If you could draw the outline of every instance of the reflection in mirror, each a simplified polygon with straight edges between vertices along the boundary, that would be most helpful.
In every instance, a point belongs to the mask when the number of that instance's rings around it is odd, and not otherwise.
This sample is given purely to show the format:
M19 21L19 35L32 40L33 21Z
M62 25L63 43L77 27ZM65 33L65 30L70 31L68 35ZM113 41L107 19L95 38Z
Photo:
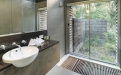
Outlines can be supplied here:
M43 2L39 2L36 4L37 18L37 29L38 31L47 30L47 1L41 1Z
M38 29L39 31L43 30L47 30L47 9L45 8L39 8L38 11Z
M35 22L35 0L0 0L0 35L15 33L24 32L36 31Z
M35 2L34 1L36 0L23 0L23 18L22 16L23 22L23 32L31 32L36 31L35 20Z

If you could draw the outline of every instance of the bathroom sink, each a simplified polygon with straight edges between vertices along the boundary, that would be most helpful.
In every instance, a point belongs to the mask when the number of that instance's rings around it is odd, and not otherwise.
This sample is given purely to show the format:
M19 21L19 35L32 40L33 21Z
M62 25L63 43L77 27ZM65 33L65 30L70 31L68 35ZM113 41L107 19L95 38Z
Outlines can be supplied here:
M23 67L28 65L33 62L36 57L37 57L39 50L37 47L31 46L24 46L26 47L21 47L21 50L20 48L16 48L9 51L4 54L2 58L3 62L12 64L17 67Z

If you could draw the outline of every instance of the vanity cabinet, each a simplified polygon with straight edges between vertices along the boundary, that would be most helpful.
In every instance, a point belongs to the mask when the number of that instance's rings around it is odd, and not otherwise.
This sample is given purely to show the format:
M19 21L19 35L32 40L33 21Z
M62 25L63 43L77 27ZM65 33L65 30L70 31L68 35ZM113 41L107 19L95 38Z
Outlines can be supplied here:
M47 71L48 73L49 71L50 70L59 62L60 58L60 43L58 42L55 42L56 44L53 43L53 46L51 42L51 45L47 44L42 48L44 49L40 48L39 49L40 51L36 59L29 65L25 67L21 68L19 68L12 66L8 68L7 68L4 70L0 72L0 75L46 75Z

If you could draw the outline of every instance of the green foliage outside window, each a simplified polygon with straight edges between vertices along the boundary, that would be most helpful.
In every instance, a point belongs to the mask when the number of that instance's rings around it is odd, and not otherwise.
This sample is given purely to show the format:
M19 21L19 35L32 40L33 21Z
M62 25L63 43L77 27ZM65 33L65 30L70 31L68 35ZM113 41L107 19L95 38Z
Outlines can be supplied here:
M90 11L90 19L99 19L106 20L107 22L107 32L104 32L103 34L104 38L103 39L98 36L99 35L93 35L91 38L90 36L90 40L91 44L90 42L91 52L92 53L91 56L97 58L98 58L102 60L115 63L116 59L116 9L115 5L116 7L116 3L115 1L111 1L109 2L105 2L95 3L91 3L90 6L91 10ZM81 4L83 5L74 6L73 9L73 16L74 18L89 19L89 14L85 11L89 10L89 5L87 4ZM88 52L89 46L89 37L86 37L84 41L83 41L84 43L82 48L80 49L84 49L80 51L82 52L80 53ZM85 51L83 52L81 51Z

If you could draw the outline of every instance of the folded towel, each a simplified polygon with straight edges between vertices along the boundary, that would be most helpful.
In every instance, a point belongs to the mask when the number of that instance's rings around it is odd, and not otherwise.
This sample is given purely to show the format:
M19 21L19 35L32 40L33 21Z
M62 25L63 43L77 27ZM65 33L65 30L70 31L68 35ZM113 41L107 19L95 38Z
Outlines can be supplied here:
M29 46L42 46L44 44L44 40L40 38L35 38L37 39L31 39L28 45Z

